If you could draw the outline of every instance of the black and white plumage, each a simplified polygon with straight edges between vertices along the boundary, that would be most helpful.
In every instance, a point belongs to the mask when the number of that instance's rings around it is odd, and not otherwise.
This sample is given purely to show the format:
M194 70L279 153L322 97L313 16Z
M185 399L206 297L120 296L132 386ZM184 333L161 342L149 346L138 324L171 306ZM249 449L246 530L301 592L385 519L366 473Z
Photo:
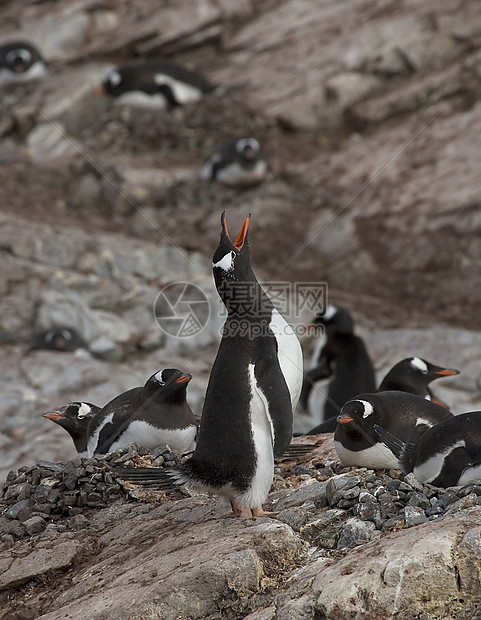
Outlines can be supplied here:
M194 449L197 430L197 424L191 409L186 400L186 390L192 376L177 369L165 369L157 372L148 379L144 386L134 388L119 395L105 405L89 426L87 450L89 454L112 452L131 443L136 443L147 448L153 448L167 443L173 451L188 452Z
M66 430L70 435L77 451L82 456L87 456L88 426L95 417L101 411L101 407L89 403L75 401L41 415L45 418L51 420Z
M17 83L22 83L41 78L48 74L47 66L39 51L30 43L23 41L15 41L0 45L0 87Z
M112 69L96 93L100 95L107 94L114 98L116 104L145 108L162 109L175 107L199 101L205 94L213 91L216 87L200 74L177 64L161 60L149 60Z
M430 362L418 357L410 357L402 360L393 366L383 379L377 391L397 390L409 392L432 401L443 406L447 406L434 396L429 386L431 382L442 377L458 375L459 371L454 369L450 369L435 365Z
M228 312L219 348L211 372L205 398L196 448L192 456L172 474L178 483L191 483L199 488L228 498L236 516L258 516L264 514L262 506L267 497L272 483L274 470L274 457L282 455L289 445L292 434L293 410L297 403L302 383L302 353L299 341L292 330L278 312L259 284L251 267L248 237L250 218L246 219L237 238L232 242L228 232L224 213L222 217L222 229L220 241L213 258L213 273L218 292ZM165 470L145 470L137 474L137 478L165 480Z
M344 404L338 417L338 422L334 435L334 444L341 462L346 465L354 465L372 468L384 468L397 467L397 459L379 438L373 425L378 425L403 441L413 441L433 426L453 417L452 411L413 394L400 391L387 391L370 394L362 394Z
M346 401L360 393L375 391L375 377L373 365L363 340L354 333L354 322L349 312L345 309L338 306L328 305L324 313L317 315L312 324L323 328L324 335L319 337L317 345L312 357L311 368L305 375L300 400L301 409L307 411L309 407L309 397L315 383L320 380L330 378L322 416L323 422L306 434L314 434L324 432L334 432L336 425L336 420L342 406Z
M246 187L256 185L264 179L268 168L267 161L263 153L259 142L254 138L243 138L238 140L225 143L209 157L202 167L200 175L203 180L220 182L226 185L236 187Z
M65 352L71 352L80 349L88 349L88 345L79 333L74 329L67 327L58 327L43 331L35 335L31 348L33 350L44 349Z
M406 441L399 438L379 425L375 425L375 429L382 441L398 457L400 467L405 474L412 472L421 483L428 483L440 487L461 486L476 481L481 481L481 410L458 415L447 419L429 429L414 441Z

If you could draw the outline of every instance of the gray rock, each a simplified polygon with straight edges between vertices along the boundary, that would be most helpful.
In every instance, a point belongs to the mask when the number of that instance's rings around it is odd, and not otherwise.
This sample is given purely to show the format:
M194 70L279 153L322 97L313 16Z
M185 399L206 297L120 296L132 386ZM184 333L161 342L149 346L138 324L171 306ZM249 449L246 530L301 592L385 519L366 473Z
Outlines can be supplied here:
M11 506L5 513L7 518L12 519L17 519L20 511L26 508L29 504L29 500L27 499L23 499Z
M337 548L341 549L346 548L351 548L360 545L369 541L376 535L376 527L374 523L353 517L347 520L347 521L342 527L337 544Z
M36 534L42 532L46 528L47 524L43 518L39 516L33 516L23 522L23 524L28 534L31 535Z
M330 506L333 506L346 496L347 492L358 486L361 482L360 478L340 475L330 478L326 487L326 495ZM357 491L353 491L355 495Z
M405 522L408 527L415 525L419 525L428 521L428 519L423 509L417 506L408 505L404 509L404 518Z

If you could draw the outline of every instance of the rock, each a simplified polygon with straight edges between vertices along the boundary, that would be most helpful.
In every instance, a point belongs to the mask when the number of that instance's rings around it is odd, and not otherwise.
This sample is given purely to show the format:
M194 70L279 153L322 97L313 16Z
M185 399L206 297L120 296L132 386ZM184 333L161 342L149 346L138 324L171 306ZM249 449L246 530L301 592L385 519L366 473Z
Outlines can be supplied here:
M10 552L5 553L0 561L1 566L0 579L0 589L11 588L52 571L63 569L71 565L80 548L79 544L71 541L59 540L53 548L49 549L40 549L36 550L24 557L16 557Z
M61 124L54 124L45 122L37 125L28 135L26 140L29 157L35 162L52 160L71 157L77 154L77 148L66 138L65 127Z
M419 507L415 506L406 506L404 510L404 518L406 526L419 525L428 521L428 520L423 509Z
M341 549L344 548L351 548L367 542L372 539L376 532L376 528L374 523L355 518L350 518L343 526L341 530L337 544L337 548Z
M32 517L24 521L23 524L28 534L33 535L42 532L46 528L47 524L43 518L39 516L32 516Z

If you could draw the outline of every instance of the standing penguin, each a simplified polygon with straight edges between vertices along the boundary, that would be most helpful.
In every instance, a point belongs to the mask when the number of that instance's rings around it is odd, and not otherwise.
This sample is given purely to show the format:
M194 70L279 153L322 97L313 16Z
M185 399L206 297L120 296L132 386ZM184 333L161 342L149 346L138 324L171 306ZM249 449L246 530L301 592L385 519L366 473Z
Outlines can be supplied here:
M101 407L85 402L72 402L57 409L41 414L45 418L51 420L63 428L69 433L80 456L87 456L88 431L88 427L91 422L101 411Z
M274 457L281 455L289 445L292 434L293 412L298 400L302 383L302 353L299 341L292 330L275 308L259 284L251 267L248 237L250 217L246 218L237 238L232 243L227 229L224 211L221 220L222 228L220 241L213 258L213 273L218 292L228 312L218 352L211 371L205 399L196 448L192 456L171 473L178 483L191 483L202 489L228 498L236 516L260 516L265 514L262 507L272 484L274 469ZM166 479L165 470L148 469L137 472L138 479ZM126 470L127 477L134 470Z
M349 312L343 308L336 306L328 305L325 312L316 316L313 324L324 328L324 338L320 338L319 345L313 354L312 367L305 375L300 400L301 407L307 411L308 407L309 396L315 382L322 379L332 377L329 383L323 411L323 418L324 422L307 433L312 434L323 432L334 432L336 425L336 419L343 404L358 394L375 391L375 377L373 365L363 340L354 333L354 322Z
M187 452L194 449L197 426L194 416L186 400L186 390L192 376L177 369L165 369L157 372L148 379L144 386L134 388L119 395L105 405L89 426L87 450L89 454L112 452L133 442L151 449L165 443L178 452Z

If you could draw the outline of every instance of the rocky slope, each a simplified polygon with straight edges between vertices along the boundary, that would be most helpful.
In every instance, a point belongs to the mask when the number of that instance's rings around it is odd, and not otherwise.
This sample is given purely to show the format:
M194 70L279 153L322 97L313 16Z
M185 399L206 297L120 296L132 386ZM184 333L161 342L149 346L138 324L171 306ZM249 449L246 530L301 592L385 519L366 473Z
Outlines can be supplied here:
M25 500L19 519L2 516L2 620L74 616L82 608L90 618L351 618L472 618L479 604L479 511L477 490L447 492L451 499L438 514L427 514L442 496L413 488L397 499L395 526L382 530L389 513L380 520L374 500L368 516L360 494L398 483L375 473L342 470L328 447L300 469L280 468L270 500L280 512L278 520L234 521L216 500L200 496L179 499L123 492L105 507L77 503L66 510L33 510L31 503L42 480L56 477L41 461L65 463L76 455L67 433L39 415L47 409L78 398L101 405L163 367L181 367L195 375L188 392L195 413L199 413L223 318L211 280L210 259L218 240L220 212L226 207L233 231L250 211L253 266L265 282L327 282L329 299L351 309L370 350L379 379L398 359L414 354L461 371L460 376L437 383L436 392L458 412L480 407L479 230L479 177L481 15L476 0L297 1L267 2L201 0L197 3L112 0L9 0L0 7L0 42L29 37L43 50L51 72L42 82L3 90L0 105L0 292L0 420L1 480L13 469L8 486L31 484L1 499L5 512ZM196 105L166 113L120 108L93 93L107 70L118 62L154 55L166 56L199 70L222 87ZM242 192L198 180L199 167L212 150L228 138L257 136L269 157L270 171L264 184ZM154 302L166 285L181 281L196 284L210 304L207 325L193 338L174 338L159 327ZM59 322L78 328L91 350L73 354L28 350L34 334ZM354 479L344 506L329 501L326 488L339 479ZM291 319L297 325L309 317L309 310L293 297ZM430 506L408 506L414 493L424 494ZM349 531L361 533L353 548L342 543ZM295 427L306 430L314 421L298 414ZM312 342L302 339L308 360Z

